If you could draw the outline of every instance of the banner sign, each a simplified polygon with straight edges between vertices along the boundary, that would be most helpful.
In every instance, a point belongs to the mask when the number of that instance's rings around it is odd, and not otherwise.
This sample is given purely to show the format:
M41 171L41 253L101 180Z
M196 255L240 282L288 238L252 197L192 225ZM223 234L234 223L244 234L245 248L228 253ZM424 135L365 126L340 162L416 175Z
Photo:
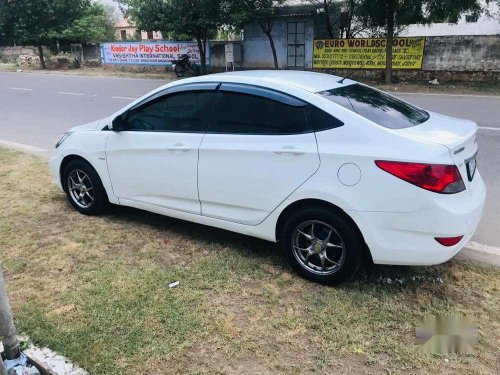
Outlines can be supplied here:
M173 60L176 60L181 54L188 54L192 62L199 65L201 62L199 50L196 42L157 41L159 42L129 42L103 43L101 46L101 52L103 64L117 64L124 65L128 64L135 65L171 65ZM210 54L209 47L207 49L207 58ZM209 60L206 64L209 65Z
M313 68L349 68L384 69L386 66L386 58L385 54L386 42L386 38L358 38L354 39L340 39L314 40L313 57ZM425 37L407 37L405 38L394 38L393 45L393 56L392 67L395 69L421 69L425 42Z

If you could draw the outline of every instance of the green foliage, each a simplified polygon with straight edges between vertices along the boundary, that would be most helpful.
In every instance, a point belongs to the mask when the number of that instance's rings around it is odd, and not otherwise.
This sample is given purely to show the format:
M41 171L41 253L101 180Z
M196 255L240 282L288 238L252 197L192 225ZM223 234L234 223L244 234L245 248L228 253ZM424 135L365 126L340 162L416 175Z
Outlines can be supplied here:
M147 0L117 0L126 7L125 15L133 20L139 29L149 31L161 31L165 36L172 32L171 20L169 16L169 12L171 6L169 1Z
M99 3L88 0L0 0L0 37L5 43L34 44L38 45L64 39L76 42L87 42L105 40L112 40L114 36L114 20L110 9Z
M357 9L358 17L364 21L368 26L386 28L392 15L395 27L413 24L430 24L436 22L443 22L456 23L462 14L468 14L478 16L482 10L480 0L361 0L360 5Z
M226 18L222 1L220 0L167 0L163 1L147 0L121 0L119 1L127 7L126 15L131 17L132 19L140 29L150 31L159 30L165 35L179 36L192 38L197 41L202 63L202 71L206 73L205 55L206 57L206 44L211 37L215 36L219 27L222 26Z
M258 23L266 29L272 30L272 24L278 13L279 7L285 3L285 0L232 0L228 2L228 6L229 14L228 18L231 24L235 27L241 29L247 24L251 22L254 22Z
M215 35L218 27L222 26L225 17L222 11L222 5L220 0L171 0L169 10L171 25L171 31L180 34L190 35L197 39L201 39L202 41L206 41L211 37Z
M81 18L77 19L74 23L60 33L60 38L72 41L85 42L90 42L109 41L114 40L115 36L113 9L107 8L102 4L94 2L89 5L85 10Z
M23 44L33 43L39 45L43 43L50 42L64 30L72 25L74 21L83 15L85 10L90 4L90 0L3 0L0 4L0 17L2 23L4 36L7 40L18 43Z
M277 70L278 64L277 55L272 34L272 32L274 21L278 14L280 6L284 4L286 0L228 0L227 5L227 17L228 23L238 29L243 29L245 25L252 23L256 23L260 26L263 33L268 37L274 60L274 66Z
M357 8L358 16L366 26L370 27L374 30L380 29L384 30L384 35L388 40L386 54L387 67L386 72L386 83L391 83L392 75L392 41L395 34L402 26L413 24L430 24L436 22L448 22L452 23L457 22L461 15L466 14L473 15L477 17L482 11L480 0L360 0L360 6Z

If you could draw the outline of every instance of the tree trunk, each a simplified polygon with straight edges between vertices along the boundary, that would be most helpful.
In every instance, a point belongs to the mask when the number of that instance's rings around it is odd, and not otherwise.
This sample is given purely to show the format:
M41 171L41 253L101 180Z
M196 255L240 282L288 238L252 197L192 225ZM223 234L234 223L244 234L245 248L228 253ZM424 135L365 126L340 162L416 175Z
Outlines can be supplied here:
M37 47L38 49L40 61L40 68L42 69L46 69L46 65L44 60L43 49L41 43L38 43Z
M330 38L334 39L334 36L331 23L330 20L329 9L329 5L327 1L328 0L323 0L323 6L325 17L325 25Z
M201 71L204 76L207 72L206 61L206 45L205 41L201 38L198 37L196 38L198 47L200 53L201 67Z
M386 53L386 65L385 84L392 84L392 54L394 35L394 0L388 0L387 3L386 14L387 30Z
M277 69L279 68L276 50L272 36L271 31L272 33L272 25L273 27L272 21L268 20L266 24L262 23L259 22L259 23L264 34L268 37L273 56L274 64L274 68Z
M8 359L13 359L18 357L20 353L19 342L18 342L15 328L12 317L11 312L8 296L7 295L2 272L0 267L0 337L3 343L5 354Z
M271 33L271 32L265 34L268 36L269 41L273 56L274 64L274 68L277 69L279 68L278 62L276 49L274 43Z

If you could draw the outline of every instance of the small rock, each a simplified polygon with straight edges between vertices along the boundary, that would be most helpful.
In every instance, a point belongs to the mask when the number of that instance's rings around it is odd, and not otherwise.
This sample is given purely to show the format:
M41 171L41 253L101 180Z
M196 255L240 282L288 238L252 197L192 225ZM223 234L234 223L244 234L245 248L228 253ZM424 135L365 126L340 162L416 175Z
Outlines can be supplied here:
M169 288L173 288L178 286L180 283L180 281L177 281L173 282L169 284Z

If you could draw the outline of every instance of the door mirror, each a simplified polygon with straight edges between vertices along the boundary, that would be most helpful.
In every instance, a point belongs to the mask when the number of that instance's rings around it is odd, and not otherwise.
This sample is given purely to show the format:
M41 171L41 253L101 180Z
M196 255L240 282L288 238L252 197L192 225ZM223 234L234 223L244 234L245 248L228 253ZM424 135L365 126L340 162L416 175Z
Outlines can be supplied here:
M125 130L126 127L126 123L128 112L126 112L116 117L112 122L112 130L117 131L117 132Z

